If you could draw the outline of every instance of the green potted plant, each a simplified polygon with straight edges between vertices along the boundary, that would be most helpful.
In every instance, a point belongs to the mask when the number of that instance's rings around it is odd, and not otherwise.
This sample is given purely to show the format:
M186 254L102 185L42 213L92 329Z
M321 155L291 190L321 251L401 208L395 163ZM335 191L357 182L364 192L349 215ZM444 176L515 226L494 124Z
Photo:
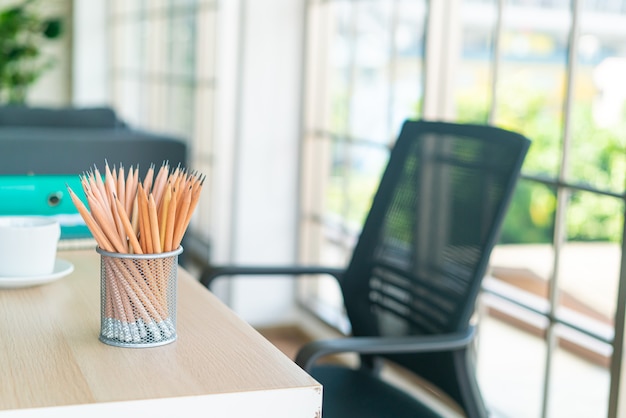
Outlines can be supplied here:
M27 90L42 74L52 66L54 62L52 58L43 56L42 49L44 41L60 38L62 31L62 19L55 17L47 17L40 15L35 6L36 0L26 0L0 11L0 103L24 104Z

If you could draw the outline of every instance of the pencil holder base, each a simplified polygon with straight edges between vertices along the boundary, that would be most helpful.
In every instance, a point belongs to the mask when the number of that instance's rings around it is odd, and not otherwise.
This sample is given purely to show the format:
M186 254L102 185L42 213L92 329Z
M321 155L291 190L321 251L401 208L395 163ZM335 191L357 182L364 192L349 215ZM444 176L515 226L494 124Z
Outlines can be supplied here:
M145 348L159 346L176 341L176 299L178 256L182 251L181 246L177 250L165 253L143 255L112 253L98 248L97 252L101 255L101 327L99 340L108 345L133 348Z
M173 332L170 325L162 324L161 325L153 324L145 325L141 320L136 323L124 323L113 318L103 318L104 321L99 338L100 341L106 344L119 347L134 348L146 348L159 346L171 343L175 341L177 337L175 330ZM169 334L169 338L164 336Z

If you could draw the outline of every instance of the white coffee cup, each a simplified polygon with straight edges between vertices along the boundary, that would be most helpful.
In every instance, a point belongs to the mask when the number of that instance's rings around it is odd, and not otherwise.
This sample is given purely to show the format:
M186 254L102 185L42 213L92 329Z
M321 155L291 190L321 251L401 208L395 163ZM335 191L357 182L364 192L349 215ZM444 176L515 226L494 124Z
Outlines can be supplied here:
M60 225L57 219L39 216L0 216L0 277L27 277L47 275L52 273L54 269L58 242L60 238Z

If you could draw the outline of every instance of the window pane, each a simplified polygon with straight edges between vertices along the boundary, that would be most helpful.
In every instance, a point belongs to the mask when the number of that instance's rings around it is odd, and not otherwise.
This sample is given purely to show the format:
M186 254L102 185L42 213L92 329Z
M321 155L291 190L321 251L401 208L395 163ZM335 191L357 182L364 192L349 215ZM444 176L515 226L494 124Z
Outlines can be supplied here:
M172 76L190 78L195 75L195 46L193 41L196 39L196 15L185 13L183 14L177 14L171 17L170 26L172 35L169 39L170 71Z
M145 85L146 94L144 96L142 104L147 113L145 122L154 130L167 131L168 121L168 84L163 81L156 80L153 82L146 82Z
M355 138L384 143L388 142L388 115L386 111L389 100L389 76L388 72L391 52L390 2L360 2L357 7L355 50L354 77L350 101L350 134Z
M548 412L548 416L552 418L568 418L578 416L588 418L602 418L607 417L610 379L607 368L582 359L574 353L562 348L557 348L554 352L552 362L552 372ZM571 334L576 332L563 330L559 334Z
M546 345L544 341L531 333L525 331L516 326L512 326L491 316L483 316L480 321L478 338L477 363L478 380L487 407L494 417L521 418L536 417L540 416L545 368ZM537 322L543 319L536 316Z
M142 33L143 37L142 42L146 57L142 64L141 70L152 79L158 77L162 78L167 71L168 65L168 57L167 38L172 34L168 29L167 15L160 13L155 13L153 18L144 20Z
M355 145L351 147L351 156L348 176L349 176L348 209L346 216L346 220L350 230L357 231L361 229L366 216L369 211L374 193L378 187L388 156L388 150L385 148L377 148L366 145Z
M333 159L333 174L327 192L328 205L327 209L335 220L355 233L360 230L370 207L373 195L377 188L388 157L388 150L371 145L352 145L341 142L336 142L334 147L335 151Z
M330 7L328 21L330 28L328 50L329 68L328 90L330 97L330 108L328 126L332 132L344 134L348 133L350 91L352 82L351 77L354 59L353 55L354 47L354 23L352 13L352 2L336 2Z
M465 0L462 14L463 18L462 22L461 51L457 74L455 98L457 107L457 119L464 122L483 123L487 122L492 100L491 95L493 47L493 37L496 21L496 5L493 1L477 4L471 0Z
M135 21L122 20L115 22L112 31L113 41L116 46L113 51L113 65L116 70L131 71L138 71L141 67L141 35L142 25Z
M199 2L199 0L169 0L171 5L172 10L173 9L185 9L189 10Z
M129 79L125 79L120 77L112 82L116 104L117 102L116 109L124 118L125 122L135 126L139 125L142 118L141 95L140 83Z
M195 48L196 74L199 80L212 84L215 76L216 44L217 11L210 6L206 6L199 10L197 29L197 44Z
M110 7L112 13L117 14L128 14L135 13L141 10L143 1L141 0L112 0Z
M189 138L193 132L193 124L195 93L194 86L188 84L174 85L170 86L169 111L169 122L170 124L169 131L182 137Z
M347 178L346 174L348 157L347 150L347 142L343 141L332 141L331 146L331 152L330 161L324 162L330 165L330 173L325 192L325 206L323 214L324 218L331 217L338 221L345 212L345 207L347 203L345 199L345 194Z
M146 12L151 13L158 11L163 13L167 13L169 7L169 3L173 0L134 0L137 1L141 1L142 7Z
M507 4L503 12L503 26L501 42L501 63L496 102L496 124L521 132L533 141L524 164L524 172L555 177L558 171L561 152L564 92L567 57L567 44L571 21L571 15L567 6L547 8L521 7Z
M582 192L572 193L567 213L567 231L568 241L564 244L561 254L558 282L561 292L559 315L565 316L578 325L610 337L615 312L620 268L623 203L620 199Z
M518 183L503 225L500 237L500 244L544 244L553 242L554 220L556 205L556 192L554 188L534 181L521 179Z
M198 170L207 175L206 187L211 184L213 117L213 104L215 93L215 39L217 20L216 2L193 0L176 1L170 0L135 0L130 2L115 1L111 8L111 84L113 88L113 105L121 118L135 128L172 135L186 141L188 145L188 168ZM197 209L205 215L192 221L194 228L199 227L205 231L209 231L210 209L210 191L206 191ZM202 33L197 33L195 21L202 20ZM200 73L196 74L196 58L200 63Z
M572 180L619 193L623 192L626 179L626 141L624 135L626 128L626 87L623 81L623 76L626 72L626 33L623 29L626 25L626 12L609 14L587 9L581 16L581 34L579 38L576 80L574 84L574 105L572 121L572 159L569 174ZM584 2L589 8L602 2Z
M403 0L395 3L394 19L395 23L394 44L394 61L390 63L391 81L390 126L387 135L392 138L396 137L400 131L403 122L407 119L417 119L421 114L421 104L423 92L422 86L423 74L423 63L426 10L425 1Z
M371 141L387 143L397 135L404 120L418 117L422 94L422 65L426 10L425 1L400 1L336 2L317 8L327 8L328 13L320 25L327 24L331 26L327 41L328 55L328 64L326 81L330 97L329 129L337 134L349 134L353 137ZM317 74L311 77L321 77Z
M196 99L195 104L194 132L192 145L194 150L194 155L188 157L193 161L201 161L208 162L212 160L211 155L212 150L211 137L213 130L215 107L214 109L215 99L214 89L208 87L198 86L195 91L195 95Z

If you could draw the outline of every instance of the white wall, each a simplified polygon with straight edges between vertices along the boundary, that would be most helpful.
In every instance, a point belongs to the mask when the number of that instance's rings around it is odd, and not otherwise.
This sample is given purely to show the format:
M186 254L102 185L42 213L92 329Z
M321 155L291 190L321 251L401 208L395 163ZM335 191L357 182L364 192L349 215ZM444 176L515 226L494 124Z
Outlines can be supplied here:
M297 243L298 150L300 122L301 49L303 38L303 0L228 1L221 5L218 41L218 74L217 133L216 144L218 156L216 163L217 184L233 185L216 191L219 195L213 200L223 206L213 221L213 257L216 262L234 262L240 264L287 264L295 262ZM291 315L294 307L294 282L288 279L255 279L239 279L229 285L226 299L233 309L254 325L292 321Z

